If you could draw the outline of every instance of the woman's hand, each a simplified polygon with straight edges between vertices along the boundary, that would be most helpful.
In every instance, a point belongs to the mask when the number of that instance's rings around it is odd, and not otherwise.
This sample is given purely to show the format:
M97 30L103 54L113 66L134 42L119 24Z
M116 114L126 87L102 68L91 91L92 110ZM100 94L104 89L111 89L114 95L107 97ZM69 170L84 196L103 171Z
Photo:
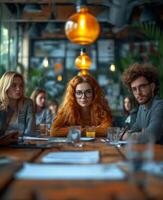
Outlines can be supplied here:
M18 143L18 140L19 132L15 131L11 132L13 131L11 131L6 134L2 136L0 136L0 145L8 145L14 143Z

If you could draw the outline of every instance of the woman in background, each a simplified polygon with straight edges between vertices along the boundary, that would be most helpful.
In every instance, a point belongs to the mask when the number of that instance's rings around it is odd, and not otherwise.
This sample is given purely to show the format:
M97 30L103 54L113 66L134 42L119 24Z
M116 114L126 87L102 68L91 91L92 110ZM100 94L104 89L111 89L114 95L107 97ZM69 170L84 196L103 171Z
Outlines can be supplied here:
M96 126L96 136L102 136L106 135L106 131L107 127L111 126L112 122L112 118L111 111L108 105L108 103L104 96L103 92L96 80L92 76L88 75L83 76L77 75L70 80L68 84L64 99L58 111L58 113L51 127L51 136L66 136L68 132L68 126L79 125L83 128L90 126Z
M21 74L11 71L7 71L9 72L4 73L0 80L0 135L9 134L9 133L17 131L22 134L30 134L34 133L35 123L33 105L32 101L24 96L24 80Z
M36 132L39 131L40 131L40 124L43 125L43 124L45 125L46 124L50 130L51 122L51 115L49 110L46 106L46 92L44 89L40 88L37 88L32 92L31 97L32 101L33 100L35 115L36 125L37 129L36 127Z
M53 122L57 114L58 110L58 102L55 100L53 100L49 102L48 105L48 109L50 110L51 116L51 124Z
M135 97L130 96L126 96L124 99L123 103L123 107L125 118L124 126L130 128L131 128L134 123L135 123L137 115L138 107L138 106L134 98Z

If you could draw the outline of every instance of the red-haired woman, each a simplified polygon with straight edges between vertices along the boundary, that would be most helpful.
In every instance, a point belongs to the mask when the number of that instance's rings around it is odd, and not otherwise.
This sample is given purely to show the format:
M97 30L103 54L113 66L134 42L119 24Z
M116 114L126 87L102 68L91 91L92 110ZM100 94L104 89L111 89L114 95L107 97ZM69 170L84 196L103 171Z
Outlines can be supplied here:
M110 109L107 101L104 96L103 92L96 80L92 76L88 75L84 76L77 75L70 80L68 84L64 99L60 107L57 115L51 127L51 136L66 136L68 132L68 126L79 125L84 129L87 126L96 126L96 136L102 136L106 135L106 128L111 126L112 120L111 110Z

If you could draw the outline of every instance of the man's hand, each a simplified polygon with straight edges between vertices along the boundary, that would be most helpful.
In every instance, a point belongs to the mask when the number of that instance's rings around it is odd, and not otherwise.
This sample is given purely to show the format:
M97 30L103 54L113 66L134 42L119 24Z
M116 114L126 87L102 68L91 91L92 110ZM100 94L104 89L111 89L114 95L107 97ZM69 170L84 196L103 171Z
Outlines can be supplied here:
M127 140L128 138L128 132L127 132L123 135L122 140Z
M127 140L132 134L132 138L136 141L137 141L139 133L137 132L131 133L127 132L123 135L122 140Z

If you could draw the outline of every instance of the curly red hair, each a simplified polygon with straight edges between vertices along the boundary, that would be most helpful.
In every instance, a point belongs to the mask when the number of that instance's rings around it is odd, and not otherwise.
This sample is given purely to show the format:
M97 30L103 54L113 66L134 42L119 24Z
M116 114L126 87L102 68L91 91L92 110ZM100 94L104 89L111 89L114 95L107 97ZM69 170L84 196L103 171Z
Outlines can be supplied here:
M97 126L106 127L111 126L112 121L112 117L110 107L109 109L108 103L104 96L104 94L101 88L97 82L93 77L89 75L83 76L77 75L70 80L68 84L63 102L60 107L57 116L52 125L51 131L53 135L53 130L56 128L69 126L76 125L82 125L82 118L80 112L79 106L76 101L75 92L76 86L81 83L85 82L89 84L92 87L94 96L93 101L91 105L90 111L91 113L90 118L91 126Z

